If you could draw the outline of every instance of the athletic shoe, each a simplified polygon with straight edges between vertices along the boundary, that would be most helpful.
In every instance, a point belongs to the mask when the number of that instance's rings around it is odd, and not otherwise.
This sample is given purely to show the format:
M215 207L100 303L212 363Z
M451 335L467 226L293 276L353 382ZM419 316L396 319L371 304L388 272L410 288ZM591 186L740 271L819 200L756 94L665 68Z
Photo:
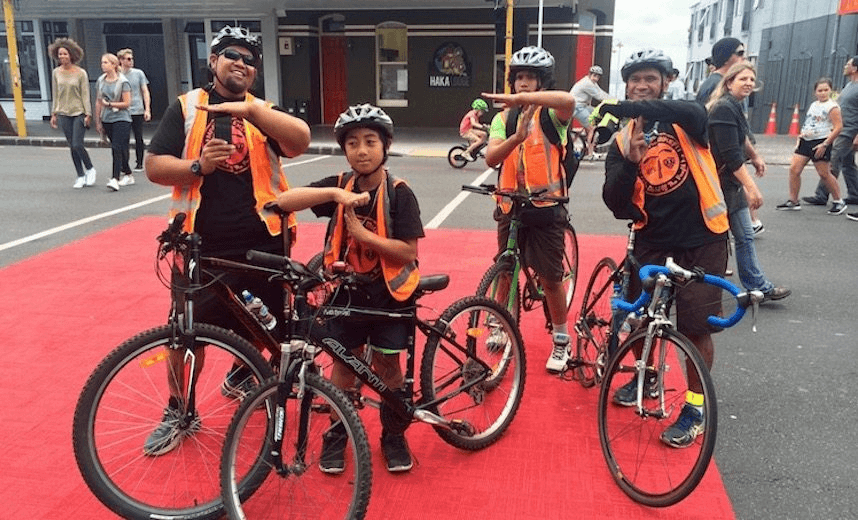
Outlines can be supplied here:
M844 203L847 205L858 205L858 199L846 197L845 199L844 197Z
M125 174L124 173L118 182L119 186L126 186L133 185L135 184L135 180L132 174Z
M198 415L196 412L189 424L183 425L183 420L182 413L179 409L169 406L164 409L163 417L160 423L144 442L143 453L148 456L158 456L167 453L177 447L181 441L185 436L189 436L200 430L201 423Z
M847 213L847 217L849 220L858 221L858 212L854 212L850 213Z
M80 176L79 178L78 176L73 186L74 189L80 189L84 187L85 185L85 176Z
M775 287L764 294L764 298L763 302L768 301L775 301L783 299L791 295L791 289L784 287Z
M140 173L144 171L144 169L143 165L139 164L138 164L134 167L133 172L134 173Z
M552 352L546 363L546 370L551 373L560 373L565 369L569 356L570 336L567 334L558 334L560 333L554 335Z
M381 439L381 447L387 466L388 472L402 472L410 470L413 464L412 459L404 433L394 434L383 432Z
M752 223L753 228L753 232L754 236L762 234L765 230L764 225L759 220L756 224Z
M509 346L510 342L508 335L506 333L493 317L489 317L487 321L492 320L486 324L491 330L486 342L486 349L491 353L496 353L501 352Z
M845 212L848 206L843 202L839 202L835 201L832 204L827 213L830 215L839 215Z
M114 191L119 191L120 187L118 181L114 178L110 178L106 185L110 189Z
M686 403L680 413L678 420L661 434L661 440L667 445L678 448L688 447L693 443L697 436L703 434L705 429L705 416L690 404Z
M466 152L465 152L461 154L462 158L470 162L474 161L474 159L470 153Z
M823 206L827 204L827 199L824 199L813 196L809 196L811 197L802 197L802 201L803 201L808 204L812 205L816 205Z
M339 474L343 472L345 467L345 449L347 444L348 438L344 425L340 422L335 426L331 427L323 436L323 443L319 463L319 468L323 473L332 474Z
M621 387L614 393L613 400L614 403L622 406L635 406L637 403L637 375L634 375L628 383ZM644 397L653 399L658 398L657 375L655 371L647 369L645 372L645 376L643 393Z
M801 210L801 205L799 202L788 200L783 203L776 206L776 210Z
M253 390L258 386L255 381L251 370L245 366L238 366L231 369L227 374L221 386L221 393L223 396L242 400Z
M93 186L96 181L96 171L94 167L93 167L85 171L85 179L86 186Z

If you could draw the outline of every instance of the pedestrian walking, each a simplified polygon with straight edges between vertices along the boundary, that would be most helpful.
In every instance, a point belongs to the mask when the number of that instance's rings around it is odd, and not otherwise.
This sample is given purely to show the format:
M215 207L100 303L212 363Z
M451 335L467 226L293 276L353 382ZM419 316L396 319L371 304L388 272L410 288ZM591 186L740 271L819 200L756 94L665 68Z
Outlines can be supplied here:
M113 161L112 176L106 184L109 189L116 191L120 190L119 180L123 174L130 175L131 171L128 165L129 155L129 139L132 119L128 109L131 102L131 85L121 72L117 56L111 53L102 54L101 65L103 73L98 79L96 85L96 118L97 130L110 141Z
M129 109L132 119L131 129L135 140L135 148L136 162L133 172L142 172L145 147L143 136L143 123L151 120L151 98L148 86L149 80L142 70L134 67L134 57L133 50L128 47L117 52L123 74L128 80L131 86L131 104ZM131 185L136 183L132 174L127 174L122 176L119 182L120 186Z

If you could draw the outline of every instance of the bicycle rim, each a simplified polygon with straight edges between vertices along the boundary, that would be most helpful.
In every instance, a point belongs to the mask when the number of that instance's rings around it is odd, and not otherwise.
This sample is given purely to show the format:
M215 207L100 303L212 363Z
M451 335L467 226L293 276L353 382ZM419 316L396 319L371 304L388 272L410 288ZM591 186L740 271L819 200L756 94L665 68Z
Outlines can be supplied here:
M223 455L220 475L227 515L234 519L256 518L296 519L300 518L361 519L365 515L371 491L371 456L365 431L356 412L341 392L330 383L314 374L306 375L303 399L298 399L294 388L285 401L282 450L282 456L271 455L272 437L279 381L274 377L245 400L231 424ZM324 473L319 466L324 433L340 424L346 433L343 472L338 474ZM275 460L283 460L283 470L277 471ZM300 453L298 446L306 446Z
M526 371L523 341L518 328L507 311L491 300L478 297L467 297L455 302L443 312L437 322L449 325L444 335L432 334L428 337L421 364L421 386L423 402L442 401L428 409L455 423L460 428L452 430L442 427L435 427L439 435L448 443L459 448L471 450L481 449L497 441L512 421L518 409L524 389ZM490 346L488 340L500 330L504 339L500 345Z
M501 306L505 308L516 322L520 320L521 304L521 285L522 283L520 279L512 289L514 292L510 295L510 289L513 278L514 270L513 262L506 259L492 265L484 275L478 287L476 295L481 297L485 297L498 302ZM519 270L519 279L524 275Z
M610 331L612 314L611 305L611 298L613 294L612 275L616 269L616 264L611 258L607 257L599 261L589 279L584 294L579 318L577 323L576 360L576 377L583 386L589 387L600 381L604 371L605 358L607 346L607 337Z
M466 149L466 146L458 145L451 148L448 153L448 163L453 167L459 169L463 167L469 162L462 156Z
M172 339L170 326L162 326L131 338L109 354L90 376L78 401L74 415L73 441L76 460L85 481L97 498L113 511L126 518L218 518L223 512L217 473L226 430L240 401L221 394L221 384L236 360L251 368L245 379L253 386L274 374L269 365L250 343L231 332L199 323L195 356L184 357L185 349L171 350ZM190 361L198 362L204 357L204 367L196 376L196 409L199 414L199 429L180 430L176 447L160 456L148 456L143 453L144 442L160 423L169 398L168 377L186 384L190 370ZM171 371L170 351L180 353L172 366L176 369Z
M642 417L636 413L636 407L621 406L613 402L614 393L636 376L634 346L642 345L647 332L641 329L632 334L610 361L601 389L599 401L599 430L601 446L611 474L622 490L635 501L651 506L661 507L675 504L689 495L701 480L709 464L716 440L717 424L717 406L711 377L695 347L682 335L671 329L660 329L660 337L654 337L650 367L658 367L667 417L661 418L654 416ZM705 431L686 448L670 447L661 440L662 433L676 422L685 401L688 370L695 374L703 382ZM656 410L659 406L659 400L645 397L642 402L647 410Z
M567 224L564 235L563 279L562 279L566 302L567 313L571 310L577 283L578 267L578 246L576 234L571 224Z

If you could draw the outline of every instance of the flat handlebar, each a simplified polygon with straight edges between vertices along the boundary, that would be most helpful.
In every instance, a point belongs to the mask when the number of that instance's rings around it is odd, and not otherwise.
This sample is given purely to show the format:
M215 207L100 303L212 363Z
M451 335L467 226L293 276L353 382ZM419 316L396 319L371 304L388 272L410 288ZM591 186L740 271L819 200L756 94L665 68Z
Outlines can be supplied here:
M509 198L516 202L549 202L566 203L570 200L568 196L561 196L543 195L545 190L528 194L508 189L500 189L494 185L488 184L483 184L479 185L462 185L461 190L484 195L494 195Z

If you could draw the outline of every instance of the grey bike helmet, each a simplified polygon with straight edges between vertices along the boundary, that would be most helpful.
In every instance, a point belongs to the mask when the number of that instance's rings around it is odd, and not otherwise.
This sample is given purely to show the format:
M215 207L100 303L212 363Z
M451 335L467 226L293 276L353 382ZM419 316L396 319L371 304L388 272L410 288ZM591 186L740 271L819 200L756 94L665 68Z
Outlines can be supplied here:
M224 49L230 46L240 46L246 48L253 54L257 61L262 57L262 48L261 43L258 37L252 34L245 27L240 27L224 26L212 40L210 48L212 54L218 54Z
M600 66L596 65L593 65L589 70L589 74L592 74L603 75L603 70Z
M524 70L528 70L536 72L539 76L542 88L548 88L552 80L555 61L554 57L547 51L540 47L532 46L527 46L514 53L510 59L509 68L510 71L508 80L511 85L514 83L517 72Z
M334 126L334 131L336 139L342 149L347 132L355 128L369 127L377 130L381 133L386 145L392 140L394 132L392 119L380 108L367 103L363 104L350 106L347 110L340 114Z
M673 68L672 60L660 50L649 48L636 52L629 56L621 69L621 75L624 82L627 82L630 75L636 71L645 68L655 68L659 70L665 78L669 76Z

